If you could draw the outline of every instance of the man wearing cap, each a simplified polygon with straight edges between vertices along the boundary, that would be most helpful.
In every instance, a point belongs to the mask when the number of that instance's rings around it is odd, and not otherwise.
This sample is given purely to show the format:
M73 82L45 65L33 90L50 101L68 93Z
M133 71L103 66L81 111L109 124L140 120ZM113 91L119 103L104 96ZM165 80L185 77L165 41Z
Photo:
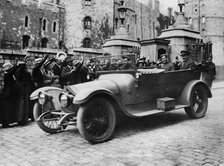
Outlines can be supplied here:
M189 51L183 50L179 53L181 53L180 57L181 56L183 60L180 64L180 70L188 69L192 69L196 67L196 65L193 59L191 58L190 53Z
M137 62L136 66L138 67L136 68L146 68L147 66L146 59L147 58L144 57L140 58Z
M66 85L70 85L78 83L80 83L80 79L81 80L79 76L80 70L83 64L83 57L81 61L75 61L77 60L73 61L70 57L67 57L65 60L66 65L64 65L62 69L61 76L60 80L61 80L63 88Z
M120 68L121 70L134 69L134 66L133 66L131 57L127 56L123 56L122 59L123 57L123 64Z
M61 73L60 77L60 81L62 88L66 85L70 85L71 83L71 73L73 69L73 62L71 58L72 57L66 57L62 65Z
M32 74L32 78L34 82L36 88L39 88L44 86L44 77L41 67L42 69L43 64L44 64L48 57L48 55L46 55L42 61L42 58L36 58L35 61L35 67L33 69Z
M175 70L174 64L173 63L169 63L168 60L168 55L166 54L162 54L161 57L161 59L157 67L163 69L165 69L165 71L170 71Z

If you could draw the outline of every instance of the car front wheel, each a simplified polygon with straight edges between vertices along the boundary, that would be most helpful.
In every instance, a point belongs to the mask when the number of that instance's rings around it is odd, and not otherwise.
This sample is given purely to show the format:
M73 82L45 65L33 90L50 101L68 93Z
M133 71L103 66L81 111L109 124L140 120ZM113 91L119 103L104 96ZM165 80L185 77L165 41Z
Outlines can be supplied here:
M53 112L55 111L43 111L43 109L41 105L37 102L34 107L34 113L38 113L35 115L37 115L35 120L38 126L44 131L51 134L54 134L64 130L67 126L61 126L60 127L59 122L62 116L59 114Z
M116 116L114 108L110 102L104 98L98 97L99 98L94 98L82 105L81 105L77 115L77 126L80 133L86 140L93 144L98 143L104 142L110 139L112 136L114 132L116 124Z
M191 92L190 99L190 106L186 108L185 109L186 114L191 118L196 119L204 117L207 111L208 101L207 93L205 88L204 86L196 85Z

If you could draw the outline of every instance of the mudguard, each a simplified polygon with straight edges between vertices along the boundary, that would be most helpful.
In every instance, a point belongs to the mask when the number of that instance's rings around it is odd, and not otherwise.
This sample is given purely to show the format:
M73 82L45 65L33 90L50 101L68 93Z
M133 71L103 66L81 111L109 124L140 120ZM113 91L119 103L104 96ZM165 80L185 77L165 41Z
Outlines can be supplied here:
M211 98L212 96L212 95L211 91L209 87L204 81L200 80L193 80L191 81L186 85L181 94L180 101L181 104L186 105L190 105L190 97L192 89L197 85L199 85L204 86L207 91L208 98Z
M37 100L38 98L39 91L40 92L46 92L48 95L53 97L51 101L49 102L53 102L52 103L50 103L54 105L54 109L57 110L61 110L61 108L59 100L59 95L62 91L62 89L55 87L43 87L41 88L40 88L34 91L30 96L30 100Z
M111 91L107 89L99 87L93 87L95 88L90 88L79 92L77 93L73 100L73 104L82 104L88 101L92 96L97 95L105 95L105 94L110 96L111 97L116 101L118 102L119 97L117 96Z

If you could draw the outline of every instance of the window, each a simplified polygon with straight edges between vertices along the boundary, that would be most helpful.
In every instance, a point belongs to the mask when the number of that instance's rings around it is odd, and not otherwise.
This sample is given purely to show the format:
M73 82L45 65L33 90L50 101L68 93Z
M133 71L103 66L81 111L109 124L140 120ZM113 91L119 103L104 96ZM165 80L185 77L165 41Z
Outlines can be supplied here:
M24 49L29 47L29 43L30 37L31 36L25 35L23 37L22 45L23 43L22 48Z
M169 7L168 10L168 17L172 18L171 17L172 15L172 11L173 9Z
M202 22L204 25L206 21L205 16L202 16Z
M85 6L91 6L91 0L85 0Z
M52 27L52 31L54 34L57 30L57 23L58 22L54 21Z
M91 18L88 16L84 18L84 29L91 29Z
M41 43L41 47L43 48L47 48L48 39L46 38L42 38Z
M115 19L115 27L117 30L118 26L118 20L120 19L116 18Z
M60 0L56 0L56 4L59 5L60 4Z
M90 48L91 46L91 42L90 38L85 38L83 41L83 47L86 48Z
M189 17L189 25L193 24L192 23L192 19L193 18Z
M45 31L47 30L47 20L45 19L43 19L42 30Z
M29 25L29 18L27 14L25 17L24 27L28 27Z

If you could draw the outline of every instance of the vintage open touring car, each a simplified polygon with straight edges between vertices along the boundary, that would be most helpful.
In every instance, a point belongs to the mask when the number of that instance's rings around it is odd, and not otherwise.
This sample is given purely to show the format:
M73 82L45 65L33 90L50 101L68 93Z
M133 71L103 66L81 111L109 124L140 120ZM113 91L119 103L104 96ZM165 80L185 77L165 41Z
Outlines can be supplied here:
M210 87L201 78L202 73L206 65L200 64L195 69L191 69L174 71L165 71L162 69L137 69L135 64L130 68L119 70L102 70L97 72L97 79L89 82L68 86L63 89L52 87L43 87L33 92L30 96L31 100L36 100L36 104L34 106L34 116L39 127L46 132L53 134L64 130L69 125L77 125L78 130L83 137L91 143L100 143L108 140L112 138L117 122L118 117L122 114L131 117L141 117L183 108L188 116L195 119L204 117L206 113L208 105L208 98L212 97ZM103 62L102 58L99 62ZM130 62L136 62L134 60Z

